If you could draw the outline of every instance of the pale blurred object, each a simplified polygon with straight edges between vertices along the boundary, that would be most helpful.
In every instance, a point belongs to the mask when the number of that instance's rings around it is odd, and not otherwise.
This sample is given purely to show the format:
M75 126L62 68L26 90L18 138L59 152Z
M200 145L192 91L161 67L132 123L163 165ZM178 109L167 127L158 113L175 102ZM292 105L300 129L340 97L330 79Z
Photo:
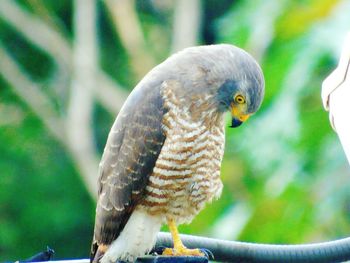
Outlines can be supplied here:
M350 87L350 72L349 68L350 60L350 31L346 36L338 66L324 81L322 85L322 98L324 107L329 113L330 121L333 128L337 133L350 164L350 160Z

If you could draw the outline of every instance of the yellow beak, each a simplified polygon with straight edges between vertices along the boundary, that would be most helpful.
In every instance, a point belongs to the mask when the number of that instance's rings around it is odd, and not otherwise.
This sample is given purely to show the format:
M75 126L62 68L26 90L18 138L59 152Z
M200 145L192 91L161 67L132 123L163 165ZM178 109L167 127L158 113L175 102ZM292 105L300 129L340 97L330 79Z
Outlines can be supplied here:
M232 107L231 113L232 117L237 119L242 122L245 122L250 116L250 114L240 114L239 110L235 107Z
M243 122L245 122L250 116L248 113L247 115L243 115L239 116L239 120Z

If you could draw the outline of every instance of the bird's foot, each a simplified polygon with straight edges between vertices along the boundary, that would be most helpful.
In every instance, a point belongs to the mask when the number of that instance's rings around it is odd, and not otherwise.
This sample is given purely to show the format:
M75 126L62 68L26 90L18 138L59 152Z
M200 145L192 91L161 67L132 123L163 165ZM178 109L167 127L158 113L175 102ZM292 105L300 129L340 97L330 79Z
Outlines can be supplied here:
M169 248L165 248L162 253L163 256L179 256L177 257L186 256L192 256L203 257L208 259L213 258L213 254L209 250L205 249L189 249L184 246L180 238L180 237L175 220L170 218L169 220L168 218L168 223L169 229L172 235L174 245L173 249Z
M204 253L199 249L189 249L184 246L178 246L180 247L170 248L165 248L162 254L162 255L171 256L195 256L206 257L206 253Z

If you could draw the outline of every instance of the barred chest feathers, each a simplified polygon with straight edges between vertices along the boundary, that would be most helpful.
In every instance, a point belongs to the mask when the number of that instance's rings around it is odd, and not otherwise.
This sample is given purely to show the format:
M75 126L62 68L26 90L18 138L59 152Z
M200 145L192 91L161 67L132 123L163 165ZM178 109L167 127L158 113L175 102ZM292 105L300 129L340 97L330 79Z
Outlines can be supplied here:
M208 113L208 109L201 112L206 112L206 116L199 116L201 111L200 107L207 107L206 102L210 100L204 96L197 99L195 105L186 104L169 89L165 86L163 90L164 105L168 110L163 119L163 126L166 136L164 144L146 188L146 194L144 199L140 204L151 214L164 216L163 221L168 217L175 219L178 224L188 223L203 209L205 204L220 196L222 189L222 183L220 179L220 173L221 163L224 151L225 136L224 133L224 120L222 114L212 110ZM195 110L193 106L197 107Z

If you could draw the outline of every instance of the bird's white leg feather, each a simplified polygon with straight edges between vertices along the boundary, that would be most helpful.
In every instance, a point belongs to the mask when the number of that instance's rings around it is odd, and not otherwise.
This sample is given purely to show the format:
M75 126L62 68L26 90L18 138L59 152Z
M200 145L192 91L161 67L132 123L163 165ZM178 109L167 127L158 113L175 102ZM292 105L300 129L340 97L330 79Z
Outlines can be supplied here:
M145 211L141 209L135 209L128 221L123 230L117 239L113 241L109 248L101 260L101 263L114 263L119 260L130 262L134 262L138 256L142 256L146 253L150 251L153 247L156 241L156 236L160 229L162 222L162 218L159 216L153 216L149 214Z

